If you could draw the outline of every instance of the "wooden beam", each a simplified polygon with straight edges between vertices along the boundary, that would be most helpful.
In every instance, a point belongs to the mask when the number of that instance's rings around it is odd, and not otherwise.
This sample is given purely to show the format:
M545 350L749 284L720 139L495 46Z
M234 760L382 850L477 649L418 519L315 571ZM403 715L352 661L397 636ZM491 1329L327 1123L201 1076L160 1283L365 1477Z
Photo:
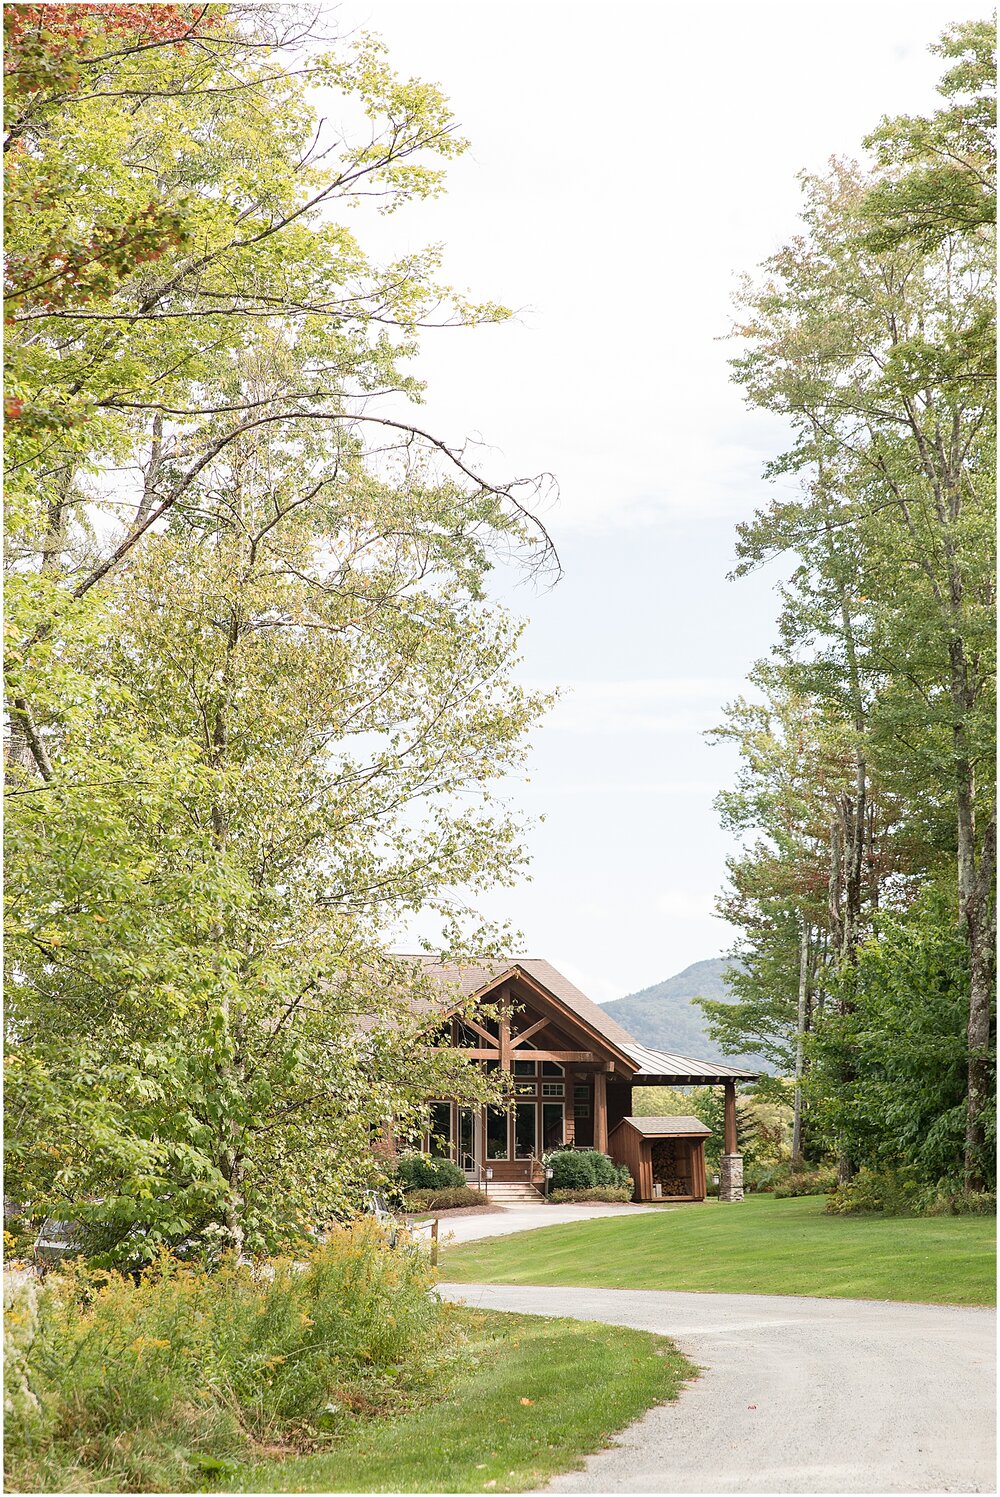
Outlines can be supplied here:
M734 1155L738 1153L738 1144L736 1114L736 1100L735 1081L726 1081L724 1085L725 1097L725 1142L724 1153Z
M535 1023L525 1030L511 1037L511 1049L516 1049L524 1043L538 1031L550 1024L551 1020L547 1018L543 1018Z
M510 1071L510 1009L507 1001L503 1001L500 1008L499 1031L500 1042L499 1049L499 1057L501 1069L505 1071Z
M534 1050L526 1053L534 1060L545 1060L563 1063L599 1063L601 1057L590 1051ZM495 1049L466 1047L436 1046L435 1050L446 1050L455 1052L471 1060L498 1060L499 1052Z
M493 1038L486 1029L470 1018L465 1018L459 1020L483 1038L490 1045L499 1050L499 1042Z
M599 1069L594 1076L594 1148L606 1154L608 1145L606 1079L604 1071Z

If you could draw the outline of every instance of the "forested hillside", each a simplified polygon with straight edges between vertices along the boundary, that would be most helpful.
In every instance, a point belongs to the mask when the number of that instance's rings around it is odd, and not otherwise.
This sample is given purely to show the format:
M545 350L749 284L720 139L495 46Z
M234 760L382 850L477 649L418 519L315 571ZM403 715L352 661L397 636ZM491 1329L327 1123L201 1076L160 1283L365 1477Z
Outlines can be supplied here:
M694 963L668 979L602 1006L641 1043L654 1048L727 1063L760 1069L760 1056L733 1057L725 1055L718 1043L710 1036L706 1019L695 999L704 998L722 1002L732 1001L733 994L724 976L730 963L722 956Z

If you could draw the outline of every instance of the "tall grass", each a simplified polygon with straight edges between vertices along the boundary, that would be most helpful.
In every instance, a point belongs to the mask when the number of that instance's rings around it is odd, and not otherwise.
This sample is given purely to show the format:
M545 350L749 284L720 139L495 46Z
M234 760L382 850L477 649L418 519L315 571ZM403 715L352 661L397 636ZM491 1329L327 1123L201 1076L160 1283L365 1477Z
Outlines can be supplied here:
M373 1223L338 1230L304 1262L276 1261L259 1269L230 1264L212 1273L163 1257L137 1280L81 1267L51 1275L41 1290L16 1297L8 1342L8 1377L17 1394L6 1419L7 1490L195 1490L254 1452L309 1449L329 1441L362 1418L407 1404L456 1354L461 1335L452 1312L436 1298L426 1254L405 1241L393 1250Z

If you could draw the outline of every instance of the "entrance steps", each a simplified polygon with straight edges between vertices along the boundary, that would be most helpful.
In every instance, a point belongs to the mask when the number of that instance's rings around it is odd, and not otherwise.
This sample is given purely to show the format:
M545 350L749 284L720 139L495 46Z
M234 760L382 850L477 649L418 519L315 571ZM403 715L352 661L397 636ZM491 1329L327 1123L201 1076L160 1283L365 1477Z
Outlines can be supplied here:
M471 1188L478 1189L491 1201L499 1205L503 1205L522 1201L537 1203L541 1198L541 1192L527 1182L489 1182L487 1190L485 1182L469 1181Z

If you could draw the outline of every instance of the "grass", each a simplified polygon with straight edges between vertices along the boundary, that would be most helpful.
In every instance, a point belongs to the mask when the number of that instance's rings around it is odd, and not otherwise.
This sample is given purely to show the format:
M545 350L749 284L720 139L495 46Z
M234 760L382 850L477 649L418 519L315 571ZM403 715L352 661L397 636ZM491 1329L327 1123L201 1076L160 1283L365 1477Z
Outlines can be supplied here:
M462 1309L458 1312L469 1336L468 1353L442 1396L393 1418L362 1422L329 1452L242 1469L225 1489L242 1492L513 1492L539 1486L553 1474L582 1465L582 1457L607 1445L612 1437L656 1403L675 1398L684 1381L697 1372L665 1338L643 1332L577 1321Z
M819 1296L975 1305L996 1303L995 1218L982 1216L915 1218L825 1215L822 1196L778 1200L758 1194L737 1205L712 1201L665 1211L548 1227L532 1232L488 1239L449 1249L442 1254L442 1278L453 1281Z

